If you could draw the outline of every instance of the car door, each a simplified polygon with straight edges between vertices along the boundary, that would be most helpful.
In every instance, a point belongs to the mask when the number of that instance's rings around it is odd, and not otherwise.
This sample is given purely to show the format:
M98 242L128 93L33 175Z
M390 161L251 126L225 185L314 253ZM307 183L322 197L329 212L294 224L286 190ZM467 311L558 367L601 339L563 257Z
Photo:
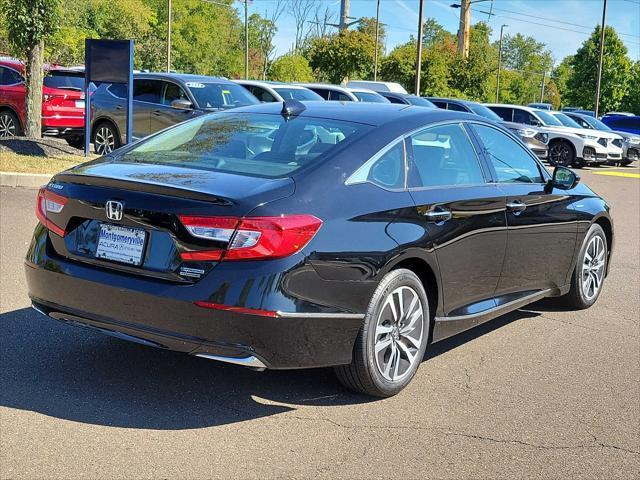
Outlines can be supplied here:
M505 204L505 198L497 185L488 182L488 169L474 147L470 135L463 123L447 123L426 128L409 136L407 146L410 160L408 185L424 228L430 240L430 246L435 252L440 271L443 300L443 312L445 316L456 317L475 314L496 306L493 298L502 268L507 243Z
M140 78L142 79L134 79L133 106L133 137L138 138L142 138L152 133L151 126L151 114L161 103L161 98L163 82L161 80Z
M11 108L16 114L24 128L24 120L25 104L26 90L23 77L14 69L4 66L0 66L0 105L5 105Z
M162 81L160 101L151 111L150 118L150 133L158 131L189 119L194 116L194 109L175 108L171 105L174 100L184 100L192 102L183 88L179 85L173 82L167 81Z
M496 293L497 297L507 297L512 294L525 294L529 292L564 286L567 282L577 238L578 216L573 206L575 199L565 191L549 191L545 188L549 175L531 152L506 132L485 124L471 124L482 146L485 157L495 183L504 194L507 210L508 241L504 264Z

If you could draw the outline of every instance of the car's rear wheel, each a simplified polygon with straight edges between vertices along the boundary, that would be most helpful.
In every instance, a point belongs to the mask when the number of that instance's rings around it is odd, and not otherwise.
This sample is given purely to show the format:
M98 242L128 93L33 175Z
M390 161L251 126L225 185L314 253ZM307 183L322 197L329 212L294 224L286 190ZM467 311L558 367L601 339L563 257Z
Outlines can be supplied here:
M72 136L70 137L66 137L65 139L69 146L74 147L72 148L83 149L84 147L84 137L82 136Z
M349 389L377 397L389 397L398 393L411 381L423 358L430 332L430 320L428 299L421 281L411 270L399 269L390 272L383 278L371 299L365 319L354 346L352 364L335 367L338 380Z
M96 126L93 136L93 140L95 153L101 155L105 155L120 147L121 142L114 126L109 122L102 122Z
M575 154L573 149L569 143L565 141L556 141L550 144L549 149L549 163L553 166L562 166L569 167L574 163L575 159Z
M566 306L575 309L587 309L595 303L601 292L607 270L608 254L608 247L605 233L600 225L595 224L590 227L580 251L572 277L570 291L561 299Z
M7 138L22 135L22 131L19 120L13 112L9 110L0 111L0 138Z

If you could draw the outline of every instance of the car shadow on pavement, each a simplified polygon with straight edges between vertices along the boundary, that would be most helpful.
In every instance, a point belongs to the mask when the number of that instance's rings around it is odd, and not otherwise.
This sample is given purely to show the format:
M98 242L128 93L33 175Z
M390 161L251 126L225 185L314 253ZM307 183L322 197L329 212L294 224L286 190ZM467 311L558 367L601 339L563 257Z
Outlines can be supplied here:
M127 428L174 430L200 428L235 423L295 410L300 406L335 406L371 402L377 399L351 393L339 385L330 368L319 369L257 372L243 368L123 341L84 329L67 327L28 308L0 314L0 406L31 411L76 422ZM426 358L433 358L502 326L522 318L536 316L531 312L515 312L432 346Z

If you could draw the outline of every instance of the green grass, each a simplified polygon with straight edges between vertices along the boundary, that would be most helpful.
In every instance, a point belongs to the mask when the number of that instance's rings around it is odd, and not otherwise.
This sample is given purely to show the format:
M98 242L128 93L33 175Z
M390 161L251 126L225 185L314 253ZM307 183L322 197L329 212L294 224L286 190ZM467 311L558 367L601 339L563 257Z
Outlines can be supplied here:
M46 157L30 155L23 155L8 151L0 151L0 171L7 172L12 172L42 174L53 174L74 166L87 160L85 157L72 155L63 155L51 157Z

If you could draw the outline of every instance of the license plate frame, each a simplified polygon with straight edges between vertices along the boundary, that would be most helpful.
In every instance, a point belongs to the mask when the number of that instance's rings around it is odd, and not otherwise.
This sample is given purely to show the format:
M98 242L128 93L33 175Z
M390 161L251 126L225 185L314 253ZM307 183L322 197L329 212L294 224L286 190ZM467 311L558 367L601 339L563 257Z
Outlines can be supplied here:
M110 261L133 266L139 266L143 263L147 241L147 232L143 229L106 223L102 223L100 226L95 255L95 259Z

